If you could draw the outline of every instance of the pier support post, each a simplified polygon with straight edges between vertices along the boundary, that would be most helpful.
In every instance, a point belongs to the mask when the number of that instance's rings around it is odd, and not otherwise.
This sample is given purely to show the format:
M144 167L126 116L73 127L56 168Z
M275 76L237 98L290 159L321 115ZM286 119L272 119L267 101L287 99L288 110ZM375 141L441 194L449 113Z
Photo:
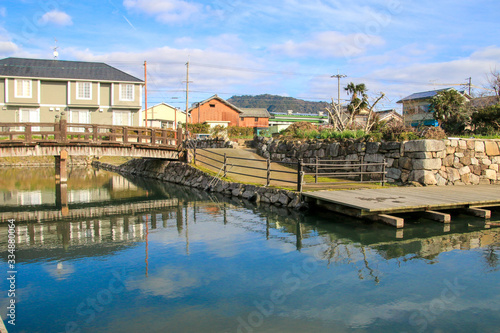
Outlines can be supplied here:
M67 183L56 182L56 207L61 210L62 216L64 217L68 216L69 212L68 204L68 200Z
M55 176L56 182L66 183L67 181L67 162L68 154L66 150L61 150L60 154L59 156L55 156Z

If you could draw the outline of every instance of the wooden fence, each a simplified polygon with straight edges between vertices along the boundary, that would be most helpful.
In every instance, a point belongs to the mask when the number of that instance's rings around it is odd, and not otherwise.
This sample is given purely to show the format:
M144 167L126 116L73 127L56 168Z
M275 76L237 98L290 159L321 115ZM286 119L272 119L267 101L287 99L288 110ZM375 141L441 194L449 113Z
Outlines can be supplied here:
M300 159L296 162L272 162L269 158L265 160L235 157L229 156L204 149L193 148L193 160L195 164L198 162L219 170L219 174L224 178L229 174L233 174L265 180L265 185L269 186L271 181L275 181L294 184L298 192L301 192L305 186L314 187L320 186L365 183L381 183L383 187L386 182L386 163L385 159L381 162L365 162L363 159L359 160L325 160L316 159L315 163L305 163ZM266 171L266 177L255 175L255 174L232 171L231 167L238 167L251 170ZM290 165L297 171L288 171L273 169L272 167L273 163L286 164ZM276 178L279 173L296 175L296 180L292 181L280 178ZM263 167L248 166L244 164L244 161L261 162ZM314 177L314 182L307 182L308 175ZM319 177L331 179L333 181L326 181ZM202 157L208 161L204 161L196 157ZM239 160L240 164L234 162Z
M175 130L167 129L158 129L141 127L119 126L88 124L67 123L64 119L59 122L51 123L0 123L0 144L9 144L66 143L118 144L122 145L126 144L156 146L178 146L182 141L182 129Z

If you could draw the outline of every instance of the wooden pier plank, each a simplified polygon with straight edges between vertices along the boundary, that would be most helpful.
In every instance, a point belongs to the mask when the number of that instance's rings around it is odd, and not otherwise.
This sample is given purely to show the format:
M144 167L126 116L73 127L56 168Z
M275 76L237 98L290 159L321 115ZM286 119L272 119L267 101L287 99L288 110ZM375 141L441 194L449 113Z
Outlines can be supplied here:
M500 186L496 185L470 185L472 186L420 187L405 187L378 189L352 190L342 191L327 191L307 192L303 193L304 196L326 202L330 204L352 209L359 211L359 216L369 215L399 213L403 212L422 211L461 208L468 208L472 206L491 205L496 205L500 206Z

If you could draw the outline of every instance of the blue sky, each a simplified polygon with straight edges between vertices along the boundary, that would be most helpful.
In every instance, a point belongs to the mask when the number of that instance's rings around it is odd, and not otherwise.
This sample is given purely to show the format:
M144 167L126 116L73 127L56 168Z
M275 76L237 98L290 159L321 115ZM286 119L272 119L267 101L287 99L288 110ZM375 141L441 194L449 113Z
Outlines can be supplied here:
M148 61L148 105L164 102L183 108L185 104L186 61L190 60L190 104L216 94L226 98L237 95L275 94L316 101L337 98L337 80L330 77L338 71L349 76L341 81L341 87L350 82L366 84L373 99L382 91L387 95L380 107L397 107L396 100L415 92L444 88L448 84L462 84L471 76L474 86L487 87L487 74L493 70L500 70L500 39L498 17L500 6L499 0L455 1L362 0L354 2L334 0L299 1L295 0L254 1L232 0L98 0L77 1L63 0L3 0L0 4L0 57L51 58L56 38L60 60L102 61L144 79L144 61ZM476 93L489 93L488 89L476 89ZM341 99L349 98L342 92Z

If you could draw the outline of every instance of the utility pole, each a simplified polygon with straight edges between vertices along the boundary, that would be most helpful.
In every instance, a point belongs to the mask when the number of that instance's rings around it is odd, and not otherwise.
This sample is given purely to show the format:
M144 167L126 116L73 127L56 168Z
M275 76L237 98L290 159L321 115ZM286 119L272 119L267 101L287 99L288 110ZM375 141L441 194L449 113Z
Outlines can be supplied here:
M144 67L145 85L145 127L147 127L147 115L148 111L147 102L147 61L144 61Z
M466 80L468 80L468 95L471 96L471 87L472 85L471 80L472 78L470 77Z
M189 60L186 64L187 68L186 77L186 114L185 135L185 136L187 140L188 130L188 115L189 97Z
M340 79L343 78L347 77L347 75L341 74L340 75L339 71L338 69L338 74L330 76L333 78L337 78L338 80L338 109L339 115L341 110L340 109Z

